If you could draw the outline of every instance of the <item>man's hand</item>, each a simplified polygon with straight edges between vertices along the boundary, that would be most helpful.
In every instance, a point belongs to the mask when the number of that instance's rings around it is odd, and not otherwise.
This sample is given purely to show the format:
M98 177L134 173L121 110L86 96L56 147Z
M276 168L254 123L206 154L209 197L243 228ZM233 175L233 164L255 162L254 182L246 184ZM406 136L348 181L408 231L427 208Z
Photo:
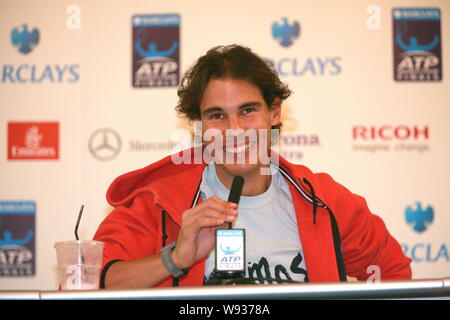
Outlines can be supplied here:
M225 227L226 223L235 221L237 214L237 204L225 201L213 196L193 208L187 210L183 213L181 227L175 248L172 253L175 264L181 269L189 267L199 260L207 256L214 246L215 242L215 230L221 227Z

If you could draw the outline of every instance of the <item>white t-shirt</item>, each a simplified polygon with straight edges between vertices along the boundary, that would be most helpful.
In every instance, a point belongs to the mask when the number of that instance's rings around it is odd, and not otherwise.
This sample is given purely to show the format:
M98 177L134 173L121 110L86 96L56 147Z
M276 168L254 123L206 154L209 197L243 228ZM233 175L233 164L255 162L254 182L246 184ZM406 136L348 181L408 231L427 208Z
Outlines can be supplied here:
M260 195L250 197L241 196L238 208L238 218L232 227L237 228L244 228L246 233L246 277L257 280L257 283L278 283L274 281L265 281L266 278L281 280L291 280L299 282L307 282L307 276L305 260L299 236L297 221L289 186L275 167L271 168L277 172L272 176L271 183L267 191ZM207 199L214 195L220 199L227 200L230 192L220 181L217 176L214 164L210 163L204 170L202 182L200 188L202 199ZM205 280L210 280L215 266L215 254L214 249L207 258L205 268Z

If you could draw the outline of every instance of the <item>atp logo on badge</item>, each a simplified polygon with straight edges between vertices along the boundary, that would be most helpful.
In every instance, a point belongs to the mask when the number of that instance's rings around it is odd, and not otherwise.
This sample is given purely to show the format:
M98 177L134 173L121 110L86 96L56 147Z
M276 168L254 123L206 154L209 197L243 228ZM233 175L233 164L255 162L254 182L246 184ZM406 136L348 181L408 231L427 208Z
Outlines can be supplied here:
M427 82L442 81L442 56L441 52L442 42L440 21L441 19L441 13L439 8L394 8L392 12L393 16L394 54L394 77L396 81Z
M179 72L180 68L179 57L180 50L179 37L180 18L178 14L166 14L162 15L134 15L132 18L133 35L132 46L133 65L132 76L132 86L137 88L152 87L169 87L178 86L179 82Z

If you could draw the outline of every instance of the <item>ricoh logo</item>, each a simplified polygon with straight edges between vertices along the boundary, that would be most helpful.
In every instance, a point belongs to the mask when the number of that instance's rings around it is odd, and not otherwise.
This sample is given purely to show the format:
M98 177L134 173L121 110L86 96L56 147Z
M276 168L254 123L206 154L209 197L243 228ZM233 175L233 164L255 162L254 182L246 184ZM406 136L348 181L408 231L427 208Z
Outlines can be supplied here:
M371 126L357 125L359 126L354 126L352 131L354 140L364 140L366 141L373 140L391 141L396 140L400 141L411 140L428 140L429 136L429 126L417 126L397 125L395 126L391 125Z
M382 124L384 125L356 125L352 127L351 132L353 143L353 151L360 152L372 152L370 153L395 151L400 152L418 152L420 153L429 151L430 147L428 142L430 137L430 129L428 125Z

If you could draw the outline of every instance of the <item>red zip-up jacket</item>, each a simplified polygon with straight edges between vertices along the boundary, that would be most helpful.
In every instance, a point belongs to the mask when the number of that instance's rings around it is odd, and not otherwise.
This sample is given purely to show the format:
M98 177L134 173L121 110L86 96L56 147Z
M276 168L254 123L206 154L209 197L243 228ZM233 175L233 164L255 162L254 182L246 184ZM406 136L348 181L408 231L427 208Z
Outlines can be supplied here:
M367 271L369 266L374 265L379 267L381 280L404 279L411 279L410 259L404 255L399 244L389 233L381 218L371 213L364 198L354 194L333 180L328 174L322 173L314 174L304 166L291 163L279 156L280 171L289 184L297 219L299 233L304 255L309 282L330 282L345 281L346 275L365 281L372 273ZM93 239L104 242L103 267L117 260L132 260L160 253L161 248L177 239L183 212L201 201L199 190L202 174L206 164L174 164L170 156L143 168L121 175L112 183L107 192L107 201L115 208L100 225ZM180 286L202 286L204 280L205 258L189 267L189 272L178 280ZM157 286L171 286L173 281L170 277L161 282ZM106 267L102 275L104 280Z

